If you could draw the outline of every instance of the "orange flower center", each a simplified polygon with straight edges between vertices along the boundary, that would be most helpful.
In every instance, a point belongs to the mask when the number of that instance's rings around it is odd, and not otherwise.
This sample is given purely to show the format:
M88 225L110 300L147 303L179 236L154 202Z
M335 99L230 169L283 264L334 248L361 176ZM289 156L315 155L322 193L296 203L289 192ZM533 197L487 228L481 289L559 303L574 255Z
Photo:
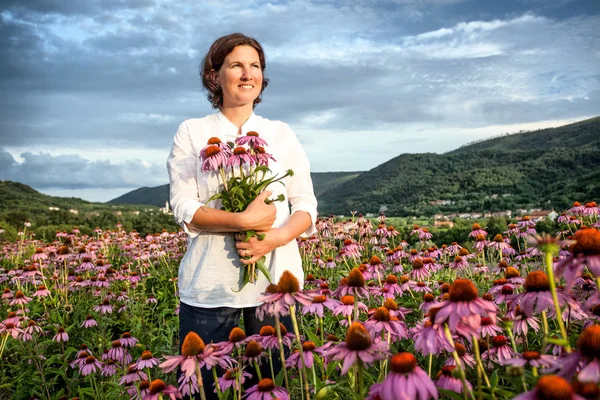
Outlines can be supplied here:
M217 146L209 146L205 151L206 157L211 157L220 152L221 152L220 148Z
M384 301L384 305L383 306L389 310L397 311L398 309L398 307L396 303L393 299L389 298Z
M393 372L402 374L411 373L415 369L417 365L417 361L415 357L411 353L403 352L395 355L391 357L390 362L390 366Z
M258 388L260 392L270 392L274 390L275 389L275 385L273 381L272 380L268 378L263 378L265 379L260 380L258 384Z
M384 307L378 307L375 312L373 316L374 320L382 322L386 322L390 321L390 314L388 309Z
M280 278L278 283L279 289L281 293L294 293L299 292L300 288L298 280L289 270L285 270Z
M585 255L600 255L600 233L597 229L589 228L581 229L574 234L575 244L570 247L574 255L582 254Z
M372 340L370 335L366 328L359 322L355 321L349 328L347 332L345 340L347 347L351 350L359 351L368 349L372 345Z
M195 356L203 352L205 348L205 344L198 334L192 331L190 331L184 339L182 346L182 355L189 356Z
M257 357L262 353L262 349L258 343L254 340L252 340L246 345L245 356L248 358L253 358Z
M222 143L220 139L216 137L211 137L208 141L208 143L206 144L213 145Z
M247 154L247 152L245 148L241 147L237 147L233 150L233 154L238 155Z
M573 389L569 382L559 376L553 375L545 375L540 378L536 384L537 394L539 399L558 400L571 400L573 393Z
M149 386L149 390L150 394L156 394L160 393L164 390L166 389L166 385L162 380L158 379L155 380L151 382Z
M246 334L245 333L242 329L238 327L234 327L231 331L229 335L229 341L232 343L237 343L245 339L246 338Z
M351 287L364 287L365 285L365 281L363 276L361 272L358 268L354 268L349 274L347 279L348 279L347 285Z
M550 283L548 277L544 272L540 271L531 271L527 276L525 280L524 287L527 292L533 292L550 291Z
M478 291L476 287L473 282L467 279L458 279L453 282L450 288L449 292L450 300L455 302L464 301L472 301L478 298Z
M316 348L316 346L314 342L309 341L302 343L302 347L303 351L314 351Z
M585 329L580 336L578 340L578 344L580 353L586 356L600 358L600 325L592 325Z

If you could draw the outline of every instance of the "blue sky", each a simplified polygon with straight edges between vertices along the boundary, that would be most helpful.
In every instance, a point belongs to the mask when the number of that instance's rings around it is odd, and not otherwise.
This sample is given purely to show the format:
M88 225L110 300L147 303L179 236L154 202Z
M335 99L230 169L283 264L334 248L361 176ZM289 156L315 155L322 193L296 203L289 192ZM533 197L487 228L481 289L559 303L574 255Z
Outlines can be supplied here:
M270 84L256 113L265 117L289 122L307 151L314 172L368 170L402 153L445 152L469 142L508 132L562 125L600 114L600 2L559 0L453 0L225 1L107 0L103 1L5 0L0 7L0 179L17 180L49 194L105 201L139 187L167 184L165 161L179 122L212 113L198 78L198 64L214 39L237 30L257 38L265 47Z

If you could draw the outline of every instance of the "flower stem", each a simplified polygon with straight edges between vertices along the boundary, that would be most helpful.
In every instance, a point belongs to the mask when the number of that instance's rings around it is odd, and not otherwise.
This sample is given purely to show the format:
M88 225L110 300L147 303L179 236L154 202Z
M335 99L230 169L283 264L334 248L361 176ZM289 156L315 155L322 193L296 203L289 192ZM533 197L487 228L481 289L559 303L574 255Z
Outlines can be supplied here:
M278 343L280 352L280 355L282 366L284 373L284 381L286 389L289 394L290 390L285 360L285 354L283 346L282 336L281 332L279 315L275 313L276 326L276 330L278 339Z
M465 399L467 398L467 394L470 394L471 398L475 400L475 398L472 392L469 388L467 384L466 375L461 361L456 350L455 343L447 323L444 323L444 330L447 338L449 342L453 349L453 356L456 366L459 370L460 374L460 378L463 384L463 394Z
M567 353L571 353L571 348L568 339L568 337L562 316L562 312L560 306L556 290L556 286L553 265L553 255L550 251L545 253L546 265L547 271L552 295L555 308L555 312L557 321L560 329L562 338L565 342L564 348Z
M483 376L485 381L488 388L491 388L491 384L483 366L480 353L479 343L477 338L473 334L473 345L475 353L476 360L479 368Z
M306 364L301 341L300 336L296 314L296 308L295 304L290 305L290 314L292 321L294 331L299 348L301 363L301 377L304 381L304 383L306 394L306 399L310 400L310 393L309 384L306 373Z
M204 389L203 383L200 366L197 360L195 362L195 372L199 390L201 400L206 400L206 397Z

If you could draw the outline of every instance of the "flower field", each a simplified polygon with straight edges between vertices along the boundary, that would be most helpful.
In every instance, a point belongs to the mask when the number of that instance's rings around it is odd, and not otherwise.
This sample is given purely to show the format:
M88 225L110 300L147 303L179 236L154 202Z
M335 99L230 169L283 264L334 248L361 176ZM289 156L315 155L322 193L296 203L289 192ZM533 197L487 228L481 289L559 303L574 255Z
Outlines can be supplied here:
M18 242L2 242L0 277L3 291L0 303L0 398L29 399L165 399L216 392L221 399L484 399L597 399L600 395L600 237L599 208L595 203L576 204L558 218L558 230L551 236L537 234L534 221L524 217L510 224L505 232L489 232L477 223L462 243L447 243L437 248L427 227L414 226L408 237L402 237L382 214L376 221L357 216L335 225L333 218L318 219L318 235L298 240L306 272L304 289L289 272L267 288L257 312L282 317L291 315L294 329L288 332L283 325L264 326L258 335L247 335L239 328L234 329L225 343L206 343L194 333L186 336L179 353L177 268L188 241L183 232L142 236L120 228L84 236L76 228L70 233L58 233L55 242L45 243L32 239L25 225ZM268 368L274 358L284 358L285 369ZM210 370L214 379L200 379L200 369Z

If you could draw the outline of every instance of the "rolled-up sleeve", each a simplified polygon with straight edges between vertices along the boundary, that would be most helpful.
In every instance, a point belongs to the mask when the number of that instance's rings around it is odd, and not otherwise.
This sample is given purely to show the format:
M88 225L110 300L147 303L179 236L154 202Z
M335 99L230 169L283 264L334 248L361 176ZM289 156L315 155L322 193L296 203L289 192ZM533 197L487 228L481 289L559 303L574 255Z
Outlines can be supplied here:
M175 220L190 237L195 237L202 231L194 229L190 229L187 224L191 222L197 209L205 204L199 201L197 174L197 170L198 156L191 141L189 130L186 122L183 122L176 133L171 151L167 160L167 168L169 176L170 190L170 202Z
M292 169L294 173L293 176L286 179L286 185L288 200L291 206L291 214L297 211L303 211L308 213L311 218L311 226L301 236L310 236L316 233L317 205L317 200L315 196L312 181L310 174L310 165L306 154L302 146L294 133L288 125L284 124L287 131L286 136L288 148L286 160L285 160L287 169Z

